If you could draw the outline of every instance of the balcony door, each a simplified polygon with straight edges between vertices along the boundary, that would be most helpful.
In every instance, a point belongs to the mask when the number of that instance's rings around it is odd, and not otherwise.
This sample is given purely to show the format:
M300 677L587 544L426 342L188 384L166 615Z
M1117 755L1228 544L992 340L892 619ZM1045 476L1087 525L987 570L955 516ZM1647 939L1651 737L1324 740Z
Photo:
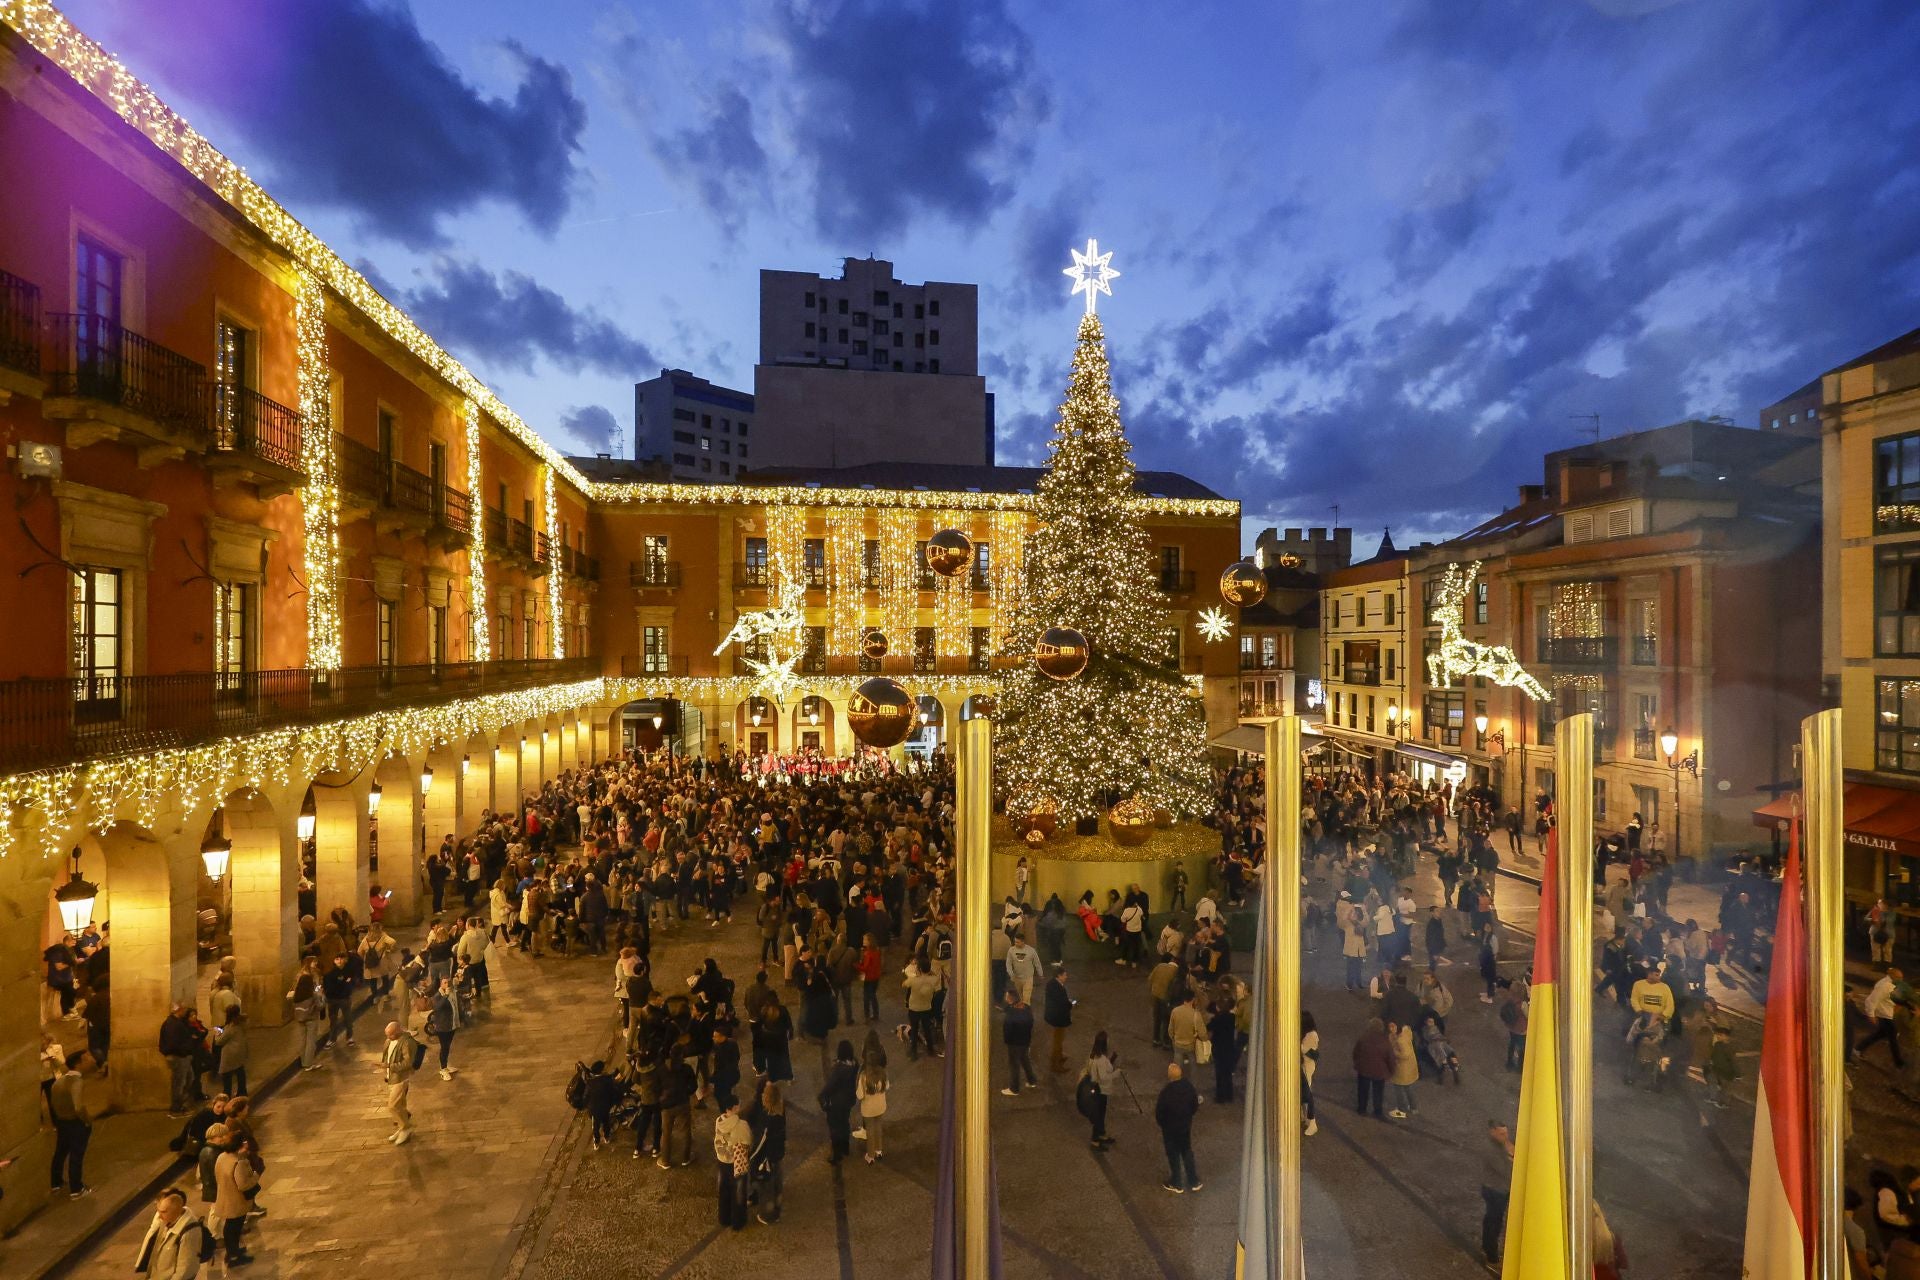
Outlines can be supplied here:
M122 313L125 272L124 258L87 235L78 235L75 247L75 366L84 394L116 396L122 374L120 367Z
M71 575L70 641L76 715L83 724L118 719L120 709L120 677L122 673L122 574L116 569L80 565Z
M215 364L216 425L219 436L218 445L223 448L247 448L247 427L241 405L242 393L249 385L249 371L254 335L248 330L224 318L216 323Z

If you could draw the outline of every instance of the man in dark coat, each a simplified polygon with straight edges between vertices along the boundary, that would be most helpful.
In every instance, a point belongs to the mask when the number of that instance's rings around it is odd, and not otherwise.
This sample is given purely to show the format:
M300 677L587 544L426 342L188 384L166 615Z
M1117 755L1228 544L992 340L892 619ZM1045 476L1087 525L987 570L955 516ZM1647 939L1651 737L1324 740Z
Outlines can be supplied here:
M1069 1068L1063 1051L1066 1028L1071 1025L1073 1002L1067 992L1064 964L1056 963L1051 976L1044 989L1043 1017L1050 1029L1050 1069L1055 1073L1063 1073Z
M1193 1085L1185 1079L1179 1063L1171 1063L1167 1069L1167 1080L1156 1100L1155 1119L1161 1131L1170 1170L1169 1179L1162 1186L1176 1194L1200 1190L1203 1185L1198 1175L1191 1144L1192 1121L1199 1105L1199 1097Z
M1018 1096L1021 1088L1023 1076L1027 1084L1037 1087L1038 1081L1031 1057L1030 1048L1034 1025L1033 1009L1021 999L1019 990L1008 991L1006 998L1007 1006L1003 1020L1002 1039L1006 1048L1010 1075L1009 1086L1000 1091L1007 1096Z

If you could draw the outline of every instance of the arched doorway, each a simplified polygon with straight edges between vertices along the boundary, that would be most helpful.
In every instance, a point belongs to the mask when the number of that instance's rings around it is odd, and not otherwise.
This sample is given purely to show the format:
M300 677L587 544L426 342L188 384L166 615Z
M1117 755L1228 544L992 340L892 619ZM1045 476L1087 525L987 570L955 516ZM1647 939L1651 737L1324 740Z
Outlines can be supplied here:
M945 709L939 698L929 693L916 696L916 722L905 743L905 749L911 754L924 757L939 751L945 739Z
M792 732L789 740L795 753L816 755L829 757L835 754L835 725L834 708L826 697L819 695L805 695L794 705L791 715Z
M780 752L782 748L779 729L780 718L770 700L758 696L748 698L737 705L734 714L734 740L737 748L745 751L751 757Z

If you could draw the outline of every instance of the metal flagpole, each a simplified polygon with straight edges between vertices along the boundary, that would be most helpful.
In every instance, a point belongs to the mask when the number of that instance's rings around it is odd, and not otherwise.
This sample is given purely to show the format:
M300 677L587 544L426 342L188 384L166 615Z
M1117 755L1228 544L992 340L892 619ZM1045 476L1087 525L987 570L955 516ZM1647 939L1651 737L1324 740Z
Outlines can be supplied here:
M1840 709L1828 709L1802 720L1802 756L1804 811L1803 875L1806 893L1809 1007L1808 1028L1813 1071L1811 1111L1815 1188L1814 1221L1808 1225L1813 1235L1816 1280L1847 1280L1849 1269L1844 1240L1844 1161L1847 1107L1845 1070L1843 853L1844 791Z
M989 1133L990 928L991 720L977 717L961 721L958 766L958 849L955 867L956 929L954 1030L948 1047L955 1055L954 1083L958 1141L957 1222L962 1280L987 1280L989 1272L991 1209L994 1194Z
M1260 979L1268 996L1264 1007L1272 1013L1262 1041L1271 1064L1265 1142L1277 1174L1268 1180L1275 1198L1268 1219L1270 1234L1268 1257L1275 1280L1305 1280L1300 1179L1302 1154L1300 935L1301 813L1301 721L1291 714L1269 722L1265 735L1267 863L1262 894L1266 945Z
M1558 830L1558 966L1560 1025L1551 1032L1560 1038L1561 1138L1567 1220L1568 1276L1583 1277L1592 1275L1592 939L1594 847L1593 809L1593 714L1583 713L1559 719L1556 730L1558 758L1555 807Z

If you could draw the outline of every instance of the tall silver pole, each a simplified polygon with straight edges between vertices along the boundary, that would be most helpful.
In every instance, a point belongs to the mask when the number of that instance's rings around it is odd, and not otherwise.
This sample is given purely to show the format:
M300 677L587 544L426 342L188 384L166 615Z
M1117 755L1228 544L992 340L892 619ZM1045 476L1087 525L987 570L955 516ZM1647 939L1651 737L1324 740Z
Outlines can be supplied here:
M1845 1070L1843 853L1844 789L1840 709L1829 709L1802 720L1802 747L1805 838L1803 863L1808 937L1809 1045L1813 1068L1812 1113L1815 1189L1814 1258L1816 1280L1847 1280L1849 1269L1844 1239L1844 1163L1847 1111Z
M1289 714L1269 722L1265 735L1267 865L1261 903L1267 945L1260 975L1272 1020L1260 1037L1270 1061L1265 1147L1278 1164L1268 1183L1275 1197L1268 1218L1273 1238L1268 1257L1276 1280L1305 1280L1301 1189L1302 1152L1300 934L1301 824L1301 721Z
M1592 940L1594 841L1593 814L1593 714L1583 713L1561 719L1557 726L1559 768L1556 776L1558 840L1558 960L1560 1026L1548 1031L1559 1036L1563 1167L1565 1176L1569 1276L1592 1276Z
M954 1074L958 1163L956 1224L961 1253L960 1280L988 1280L990 1208L993 1195L989 1129L990 928L991 721L976 717L961 722L958 764L958 854L955 867L956 949L955 1015L948 1049L956 1055Z

